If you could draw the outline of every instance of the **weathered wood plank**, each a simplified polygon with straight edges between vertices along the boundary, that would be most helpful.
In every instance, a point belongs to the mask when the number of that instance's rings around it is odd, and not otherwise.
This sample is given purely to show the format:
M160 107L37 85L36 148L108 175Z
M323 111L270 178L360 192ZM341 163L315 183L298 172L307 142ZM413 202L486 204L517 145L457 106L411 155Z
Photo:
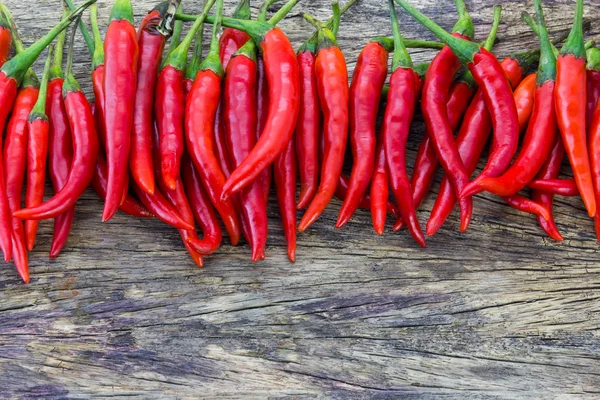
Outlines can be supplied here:
M89 191L78 205L77 218L67 247L58 260L47 261L52 223L42 223L37 247L31 254L32 283L21 284L11 264L0 273L0 397L5 398L241 398L433 398L591 398L600 395L600 262L593 228L579 200L557 198L556 216L566 242L558 244L544 237L532 218L514 211L492 196L477 196L473 223L467 234L459 234L456 214L423 251L404 232L377 237L371 230L369 213L361 210L348 226L338 231L333 228L340 202L335 202L309 232L299 235L297 264L288 264L274 198L269 207L270 234L265 262L251 264L248 246L225 246L208 260L205 270L195 269L182 247L177 233L156 221L139 221L119 215L108 224L101 224L101 202ZM385 1L363 0L344 17L339 39L351 69L368 37L391 33ZM61 16L57 0L8 1L27 44L39 36ZM535 47L536 40L519 20L520 11L533 8L529 2L506 1L496 52L501 56ZM327 18L328 1L304 2L281 24L297 46L312 30L300 17L302 10ZM547 1L547 10L551 33L570 28L573 1ZM415 0L414 4L449 29L455 19L451 1ZM466 1L476 24L477 37L484 37L490 25L492 8L477 1ZM76 76L89 93L89 57L82 41L77 41ZM403 13L401 24L408 38L433 38ZM422 117L418 114L409 146L409 157L413 160L423 131ZM152 5L151 0L134 0L137 22ZM586 2L586 17L596 20L600 15L597 1ZM111 2L99 0L100 19L105 22ZM414 51L415 63L431 59L432 51ZM425 222L434 200L433 193L419 212ZM200 2L185 2L190 11L200 9ZM598 25L594 22L590 36L600 38ZM228 12L235 2L226 1Z

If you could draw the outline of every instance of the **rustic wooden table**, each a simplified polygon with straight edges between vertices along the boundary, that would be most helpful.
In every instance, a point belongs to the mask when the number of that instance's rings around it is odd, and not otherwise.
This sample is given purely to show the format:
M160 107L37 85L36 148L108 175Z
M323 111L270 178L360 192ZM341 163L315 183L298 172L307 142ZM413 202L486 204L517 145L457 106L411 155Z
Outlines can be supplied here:
M141 221L119 215L107 224L101 223L101 201L89 191L78 204L77 218L68 245L57 260L48 261L52 224L42 222L37 247L31 254L32 283L23 285L10 264L0 271L0 398L188 398L207 397L342 398L590 398L600 395L600 257L592 225L579 200L557 198L556 216L566 241L557 244L544 236L532 217L514 211L492 196L477 196L471 229L460 235L455 214L437 236L429 239L427 249L419 249L405 232L377 237L372 231L369 212L362 211L341 231L333 227L339 204L336 200L313 228L299 236L297 264L288 263L275 199L269 203L270 231L266 261L252 265L246 244L235 249L226 243L199 271L188 258L175 231L156 221ZM357 54L371 36L391 33L385 1L363 0L343 17L339 40L352 70ZM29 44L60 18L59 0L6 1ZM531 2L506 0L496 53L502 56L536 46L536 40L519 18L521 10L532 10ZM329 13L327 1L303 1L282 25L297 46L312 32L300 16L305 10L325 19ZM570 27L574 0L545 1L550 32L563 32ZM413 0L415 5L449 29L455 18L452 0ZM492 4L471 0L466 2L476 25L477 38L484 38L491 22ZM82 40L77 41L76 75L89 93L90 58ZM405 14L401 15L402 30L408 38L433 38ZM586 16L594 20L590 36L600 38L598 0L586 1ZM418 114L409 147L412 160L423 132L422 117ZM153 4L154 0L134 0L137 22ZM106 21L111 1L99 0L101 20ZM434 198L432 194L419 213L425 223ZM433 52L413 52L416 63L430 59ZM187 11L199 10L201 2L185 2ZM233 0L226 1L227 13L234 7Z

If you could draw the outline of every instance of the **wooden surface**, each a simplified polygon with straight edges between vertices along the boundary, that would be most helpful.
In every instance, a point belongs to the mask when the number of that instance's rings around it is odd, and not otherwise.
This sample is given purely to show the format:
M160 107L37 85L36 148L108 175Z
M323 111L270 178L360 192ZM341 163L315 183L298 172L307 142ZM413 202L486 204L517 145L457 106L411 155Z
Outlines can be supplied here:
M48 261L52 222L42 223L36 248L31 254L31 284L21 283L11 263L0 271L0 398L80 399L85 398L334 398L338 399L445 398L600 398L600 257L591 221L587 218L580 200L557 198L555 214L566 241L557 244L544 236L532 217L515 212L493 196L477 196L471 230L459 235L456 214L422 251L404 232L377 237L371 229L369 212L363 210L342 230L333 229L340 203L335 201L321 219L298 239L298 262L288 263L274 198L269 206L270 228L266 261L252 265L247 244L234 249L226 243L218 253L208 258L204 271L195 268L182 247L178 233L156 221L141 221L119 215L107 224L101 223L101 202L89 191L78 204L76 220L67 247L56 261ZM363 0L344 17L339 40L352 70L358 53L369 37L391 33L385 1ZM537 42L519 18L522 10L532 11L531 1L506 1L496 49L500 56L535 47ZM59 0L7 1L28 44L59 19ZM303 1L282 25L297 46L312 30L300 17L300 11L309 11L324 19L330 14L326 0ZM574 0L548 0L546 10L551 33L569 28ZM415 5L449 29L456 18L451 0L413 0ZM466 1L474 19L478 38L484 38L491 22L491 3ZM82 41L78 39L76 72L88 92L90 60ZM407 38L432 37L403 13L401 25ZM599 2L586 0L586 16L595 19L591 35L600 40ZM418 114L409 146L411 161L423 132L422 117ZM137 23L152 4L151 0L134 0ZM434 198L432 193L420 212L421 223L425 223ZM99 0L101 21L107 21L109 3ZM414 52L415 63L429 60L433 52ZM186 11L199 10L199 2L186 1ZM225 1L229 13L234 2Z

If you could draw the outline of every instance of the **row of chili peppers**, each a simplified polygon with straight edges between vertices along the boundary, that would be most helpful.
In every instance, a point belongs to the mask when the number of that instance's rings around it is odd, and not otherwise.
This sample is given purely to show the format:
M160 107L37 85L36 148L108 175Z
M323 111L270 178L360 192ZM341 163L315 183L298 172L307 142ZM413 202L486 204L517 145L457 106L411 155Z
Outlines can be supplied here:
M223 17L223 0L207 0L200 15L182 14L179 0L164 1L149 13L135 30L130 0L115 0L104 40L99 30L95 0L89 0L77 9L70 0L61 22L38 41L25 50L9 10L0 3L0 128L7 131L0 169L0 245L7 263L12 258L23 280L29 281L27 251L34 247L38 220L54 218L54 235L50 257L56 257L67 241L78 198L90 184L105 202L102 219L107 222L119 210L137 217L156 217L178 229L187 250L198 266L222 244L221 220L233 246L244 236L251 246L253 261L264 259L267 234L267 199L274 179L290 260L295 261L296 229L302 232L318 219L335 195L343 201L336 227L346 225L359 207L371 209L375 231L382 235L388 212L397 216L394 231L406 226L418 245L425 246L425 237L415 212L428 193L439 163L446 173L424 233L435 235L458 202L463 232L472 220L472 195L485 191L499 195L512 207L536 215L540 225L553 239L562 240L552 216L553 195L581 195L591 217L596 217L596 199L600 200L600 110L600 50L583 44L583 1L577 0L574 26L559 54L547 34L540 0L535 0L536 19L523 15L540 39L540 49L513 55L499 62L492 53L502 9L495 7L492 31L482 46L472 41L474 29L463 0L455 0L459 19L449 34L404 0L389 0L393 38L380 37L369 41L360 54L349 87L346 60L336 41L341 16L356 0L350 0L341 8L333 2L333 16L326 24L306 15L317 31L295 52L285 33L275 26L298 2L290 0L267 21L267 12L274 0L265 1L255 22L250 19L250 0L241 0L232 17ZM92 81L95 100L89 104L72 74L74 30L71 34L67 66L63 73L62 61L66 27L76 20L92 56ZM393 1L438 36L443 43L403 40ZM427 129L410 179L406 167L406 146L415 110L420 102ZM437 48L441 50L429 64L413 65L407 47ZM492 142L486 166L478 177L469 181L491 133ZM48 55L41 84L30 67L47 46ZM573 167L575 181L557 179L566 152ZM202 58L203 23L213 24L209 54ZM342 171L348 138L354 163L349 178ZM46 168L56 195L43 203ZM80 19L82 12L91 5L91 35ZM375 124L380 106L385 109L379 135ZM181 39L182 21L194 21L188 33ZM389 86L385 86L390 51L393 55ZM531 200L518 193L525 187L533 188ZM21 209L21 195L26 176L25 208ZM296 201L297 174L300 178L300 194ZM298 224L295 213L307 209ZM12 40L16 55L8 60ZM524 132L521 148L517 155L520 132ZM199 238L195 225L200 227L204 237ZM525 74L537 64L537 73ZM187 56L195 40L190 62ZM390 187L396 202L389 200Z

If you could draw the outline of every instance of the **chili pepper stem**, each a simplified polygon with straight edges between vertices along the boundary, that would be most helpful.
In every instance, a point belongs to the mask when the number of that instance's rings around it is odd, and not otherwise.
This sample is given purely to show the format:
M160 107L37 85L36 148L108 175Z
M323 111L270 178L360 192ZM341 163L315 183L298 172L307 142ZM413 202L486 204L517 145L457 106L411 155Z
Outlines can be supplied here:
M93 54L95 46L93 39L86 27L84 23L80 20L78 24L81 32L84 38L84 40L87 46L90 53L91 54ZM72 0L64 0L69 10L73 11L77 10Z
M94 50L92 58L92 70L95 70L99 66L104 64L105 57L104 50L104 46L99 28L97 17L97 5L93 4L90 10L90 16L92 29L93 33L94 43Z
M586 58L583 36L583 10L584 4L583 0L577 0L573 26L565 43L561 50L562 55L572 54L577 58Z
M32 109L29 118L30 123L36 119L42 119L47 120L46 111L46 104L47 90L50 73L52 62L52 58L54 49L54 45L50 44L48 48L48 53L44 68L43 74L37 101Z
M111 10L111 13L109 19L109 24L115 20L125 20L131 22L133 25L133 11L131 3L131 0L116 0Z

